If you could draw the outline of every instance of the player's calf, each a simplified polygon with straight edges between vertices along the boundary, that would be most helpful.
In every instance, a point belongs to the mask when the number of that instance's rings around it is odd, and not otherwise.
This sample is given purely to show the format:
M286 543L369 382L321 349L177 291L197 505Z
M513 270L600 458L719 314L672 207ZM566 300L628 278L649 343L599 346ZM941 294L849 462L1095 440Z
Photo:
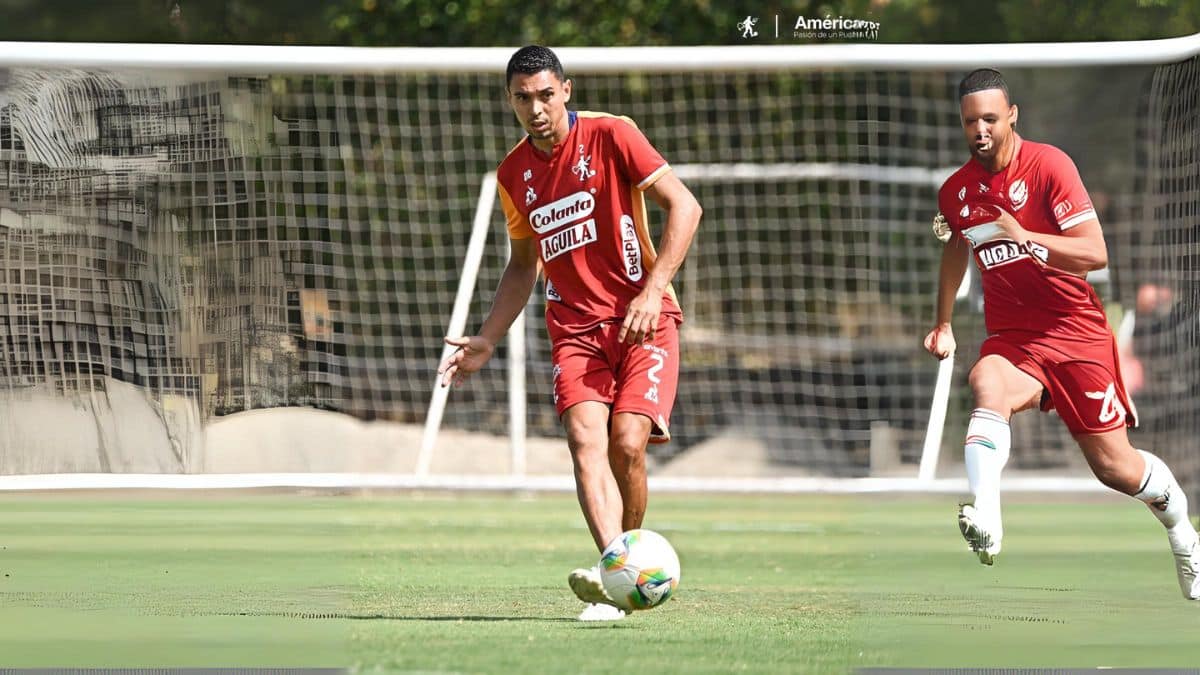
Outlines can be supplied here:
M1164 462L1154 454L1139 450L1145 464L1140 490L1133 496L1146 504L1167 530L1169 540L1175 560L1178 580L1182 594L1188 599L1200 600L1200 538L1189 519L1187 497Z

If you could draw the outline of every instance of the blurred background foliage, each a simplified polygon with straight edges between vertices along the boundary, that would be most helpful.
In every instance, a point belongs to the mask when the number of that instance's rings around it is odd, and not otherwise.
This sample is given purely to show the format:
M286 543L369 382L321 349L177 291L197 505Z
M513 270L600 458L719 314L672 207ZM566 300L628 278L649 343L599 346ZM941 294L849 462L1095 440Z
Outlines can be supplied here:
M233 43L386 46L508 46L529 43L570 46L747 44L797 44L791 30L798 16L865 19L880 23L879 42L959 43L1123 40L1174 37L1200 32L1200 0L996 0L987 4L952 0L843 0L839 2L795 1L782 5L757 2L708 0L632 0L613 4L588 0L547 0L530 4L501 0L124 0L98 3L90 0L0 0L0 40ZM758 18L758 37L743 39L736 25L747 17ZM774 16L779 15L780 37L774 37Z

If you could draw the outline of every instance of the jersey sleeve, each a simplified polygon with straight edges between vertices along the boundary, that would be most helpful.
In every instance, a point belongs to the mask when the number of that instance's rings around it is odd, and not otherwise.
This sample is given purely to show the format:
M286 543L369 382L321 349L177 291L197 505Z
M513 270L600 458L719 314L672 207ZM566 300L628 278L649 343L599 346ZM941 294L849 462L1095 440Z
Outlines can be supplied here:
M1098 217L1074 162L1063 151L1055 149L1047 154L1043 165L1044 171L1045 191L1055 220L1060 230L1064 231Z
M612 125L612 138L618 161L626 176L638 190L646 190L671 168L666 161L649 142L631 119L621 116Z
M952 193L949 180L939 189L937 198L938 212L942 214L946 221L951 227L951 237L959 236L961 216L950 197Z
M502 208L505 214L507 231L511 239L526 239L535 235L527 219L516 207L507 190L502 183L498 183L497 188Z

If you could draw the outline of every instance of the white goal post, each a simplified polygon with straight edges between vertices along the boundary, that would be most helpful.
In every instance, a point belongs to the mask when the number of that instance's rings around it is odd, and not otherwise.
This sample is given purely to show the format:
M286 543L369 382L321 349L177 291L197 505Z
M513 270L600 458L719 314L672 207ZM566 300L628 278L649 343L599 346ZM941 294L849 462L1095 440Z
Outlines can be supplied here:
M838 208L837 203L819 204L819 196L826 185L840 186L839 202L862 210L851 220L837 220L837 214L813 242L819 266L832 266L845 255L876 255L888 241L886 227L877 227L878 240L841 239L839 233L876 217L875 193L862 193L857 186L873 184L895 201L903 201L915 215L910 224L913 232L921 232L931 250L938 246L927 227L937 205L927 197L955 167L944 161L935 167L902 165L884 156L877 164L846 157L789 162L774 156L760 161L753 157L733 156L715 158L690 148L686 153L663 152L681 178L691 186L714 191L730 206L728 218L741 217L731 209L738 200L769 203L776 209L765 216L780 222L759 240L750 241L724 279L715 279L721 259L711 258L700 271L685 264L679 282L683 288L684 310L692 324L685 327L695 341L720 342L722 335L753 344L753 354L738 355L716 350L706 353L697 368L713 370L746 366L754 376L734 384L705 380L715 389L758 417L751 417L745 425L771 427L769 438L786 440L801 427L773 419L773 412L797 397L789 378L802 372L815 378L814 392L804 392L806 409L797 415L819 421L841 414L835 407L857 396L871 405L893 405L894 401L880 403L871 368L889 371L887 340L897 336L873 335L865 320L877 312L904 319L908 307L889 306L889 296L878 293L878 287L889 282L882 276L865 280L839 277L839 307L838 326L822 325L820 333L791 340L705 324L706 310L720 309L718 299L688 296L687 287L704 283L729 286L738 283L738 274L760 274L750 270L757 257L778 259L779 250L796 244L785 236L789 210L817 213ZM981 66L1005 68L1109 68L1174 64L1200 56L1200 34L1186 37L1136 42L942 45L843 44L703 47L576 47L556 49L570 75L620 77L632 72L656 75L683 73L697 76L703 86L736 88L739 74L883 73L910 72L958 72ZM5 87L9 71L116 72L137 74L141 78L219 79L246 76L392 76L398 74L420 76L479 74L492 79L501 74L513 48L380 48L115 44L65 44L12 42L0 44L0 107L9 102ZM405 393L428 402L421 416L422 429L415 464L379 472L340 471L284 472L193 472L188 466L178 473L137 471L96 473L92 472L12 475L0 476L0 490L75 488L199 488L293 486L300 487L389 487L404 488L572 490L570 476L528 475L527 417L536 413L525 401L539 384L525 377L534 360L526 356L544 348L526 336L536 333L540 318L527 319L527 311L509 333L506 362L507 412L503 415L509 437L510 449L508 474L468 475L438 473L433 470L435 454L449 391L436 385L427 387L436 364L429 362L427 376L411 376L418 393ZM919 399L929 412L920 429L884 429L888 434L902 433L921 438L919 456L909 457L902 472L863 478L837 474L787 477L759 476L717 477L651 476L651 488L659 490L798 492L867 492L890 491L945 493L965 490L965 479L935 476L949 402L953 394L954 359L948 359L936 366L927 358L928 370L937 369L937 378L913 377L911 373L900 374L913 382L897 390L896 398ZM491 293L487 285L495 280L480 273L504 246L501 239L488 240L490 230L502 232L495 217L495 174L483 172L472 173L474 165L461 157L472 154L469 148L452 147L445 151L454 155L446 166L466 167L455 186L470 191L474 209L469 237L456 254L458 275L452 306L441 307L449 316L421 317L423 331L460 335L480 322L480 294ZM280 312L294 311L307 326L319 324L339 312L350 312L349 303L338 307L336 294L312 293L302 288L293 304L280 303ZM764 274L755 278L754 292L764 307L787 306L787 311L812 312L829 298L820 288L810 297L784 297L771 284L781 277ZM280 201L280 212L311 214L323 209L341 209L344 220L354 218L353 207L339 206L337 200L305 198L301 193L311 190L303 178L281 172L285 192L294 182L299 192ZM303 254L270 243L272 260L284 260L311 275L331 266L360 264L365 256L360 252L348 254L345 264L331 253L322 262L320 245ZM1099 483L1089 477L1042 476L1005 480L1004 489L1065 492L1103 490ZM350 146L344 131L330 135L324 125L307 126L268 112L259 119L274 137L320 135L322 144ZM235 195L215 194L196 211L212 221L211 238L202 241L215 256L231 255L237 232L224 241L217 231L218 212L233 214ZM388 140L402 132L387 133L361 132L385 150L353 157L346 165L357 163L356 181L389 158ZM797 445L822 445L866 449L868 439L865 431L857 430L847 439L831 439L820 432L794 439ZM414 196L424 188L407 185L379 200L403 211L406 198L431 204L440 198L436 192ZM290 400L293 373L277 353L261 372L280 379L283 400ZM379 414L382 419L394 409L392 394L367 386L368 417ZM835 329L852 331L872 346L864 364L845 347ZM320 364L332 374L313 376L317 382L336 381L333 371L343 367L347 357L332 348ZM252 124L239 127L227 120L224 132L241 144L254 145ZM858 131L871 139L866 141L841 139L837 142L870 144L896 131L864 123ZM845 88L819 94L823 97L843 95L851 101L843 115L854 115L853 103L871 108L849 84ZM386 287L394 281L375 269L373 260L362 273L363 285ZM273 265L242 259L240 272L248 276L270 277ZM907 260L897 264L893 274L923 274L934 282L936 268L913 271L919 261ZM402 317L388 316L386 306L376 322L366 327L390 337L388 324L401 322ZM341 94L334 85L322 91L323 82L316 82L312 96L324 106ZM784 392L765 402L754 388L759 378ZM656 101L652 103L666 117L690 102ZM178 399L155 400L160 414L194 415L170 408ZM694 404L690 414L717 419L722 412ZM371 123L405 125L411 122L401 113L392 121L383 113ZM247 410L272 405L247 396L236 404ZM362 102L385 98L372 89L368 94L357 89L353 101ZM479 115L473 101L444 114ZM383 360L363 377L371 380L393 362ZM418 279L396 293L418 294L423 285ZM132 160L107 158L119 175ZM495 136L502 130L487 119L478 127ZM57 142L74 152L72 133L63 133ZM7 210L0 214L0 230L8 231L12 214ZM837 354L837 359L813 364L813 354ZM354 117L347 127L358 133L367 123ZM358 345L364 354L371 355L370 331L364 330L366 345ZM851 375L834 372L843 363L859 368ZM963 305L972 301L967 284L958 292ZM321 323L311 334L325 336L335 331ZM775 351L787 352L787 357L775 363L765 357ZM297 151L295 162L313 164L309 155ZM723 75L715 85L703 79L708 72ZM390 179L379 181L379 189L397 189ZM800 263L784 260L780 276ZM885 96L897 98L911 96L902 88ZM130 348L133 365L145 354ZM930 317L906 316L924 326ZM1167 106L1150 103L1152 112L1163 112ZM234 357L226 355L225 367L232 370ZM731 126L719 126L714 133L730 132ZM404 251L407 243L395 243L394 251ZM425 111L413 114L413 119L431 116ZM830 137L847 133L842 130L830 129ZM799 199L790 194L793 188L804 193ZM304 234L320 242L322 233ZM93 123L85 116L79 123L83 127ZM168 126L185 124L176 116ZM9 364L4 361L4 376L9 376ZM257 358L254 354L243 354L242 360ZM226 313L232 316L241 310L239 306ZM130 106L147 104L130 99ZM364 195L378 186L363 188ZM437 346L444 356L450 350ZM242 335L240 324L233 333ZM328 160L319 165L328 170ZM295 348L289 344L281 353ZM897 237L910 235L895 231Z

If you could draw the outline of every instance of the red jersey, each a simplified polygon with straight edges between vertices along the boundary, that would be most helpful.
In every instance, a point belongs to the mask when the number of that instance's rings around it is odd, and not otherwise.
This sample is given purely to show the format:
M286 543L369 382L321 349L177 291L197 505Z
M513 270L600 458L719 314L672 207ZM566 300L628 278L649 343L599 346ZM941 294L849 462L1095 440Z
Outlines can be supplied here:
M497 170L499 196L506 216L509 236L514 239L535 238L546 280L546 321L551 339L586 332L606 321L623 319L629 303L643 288L657 255L649 236L644 191L671 168L630 119L602 114L570 111L568 136L547 155L536 149L528 137L511 150ZM681 321L683 317L670 286L663 298L662 315Z
M1100 301L1091 285L1082 277L1042 264L1002 233L988 205L998 206L1013 215L1023 228L1033 233L1058 234L1097 217L1074 163L1064 152L1050 145L1025 141L1018 136L1012 161L1005 169L994 175L972 158L945 181L938 193L938 206L956 236L964 237L971 246L982 280L986 324L989 335L1008 330L1030 331L1050 337L1062 337L1075 340L1110 339L1112 334ZM1045 260L1045 251L1033 244L1033 253Z

